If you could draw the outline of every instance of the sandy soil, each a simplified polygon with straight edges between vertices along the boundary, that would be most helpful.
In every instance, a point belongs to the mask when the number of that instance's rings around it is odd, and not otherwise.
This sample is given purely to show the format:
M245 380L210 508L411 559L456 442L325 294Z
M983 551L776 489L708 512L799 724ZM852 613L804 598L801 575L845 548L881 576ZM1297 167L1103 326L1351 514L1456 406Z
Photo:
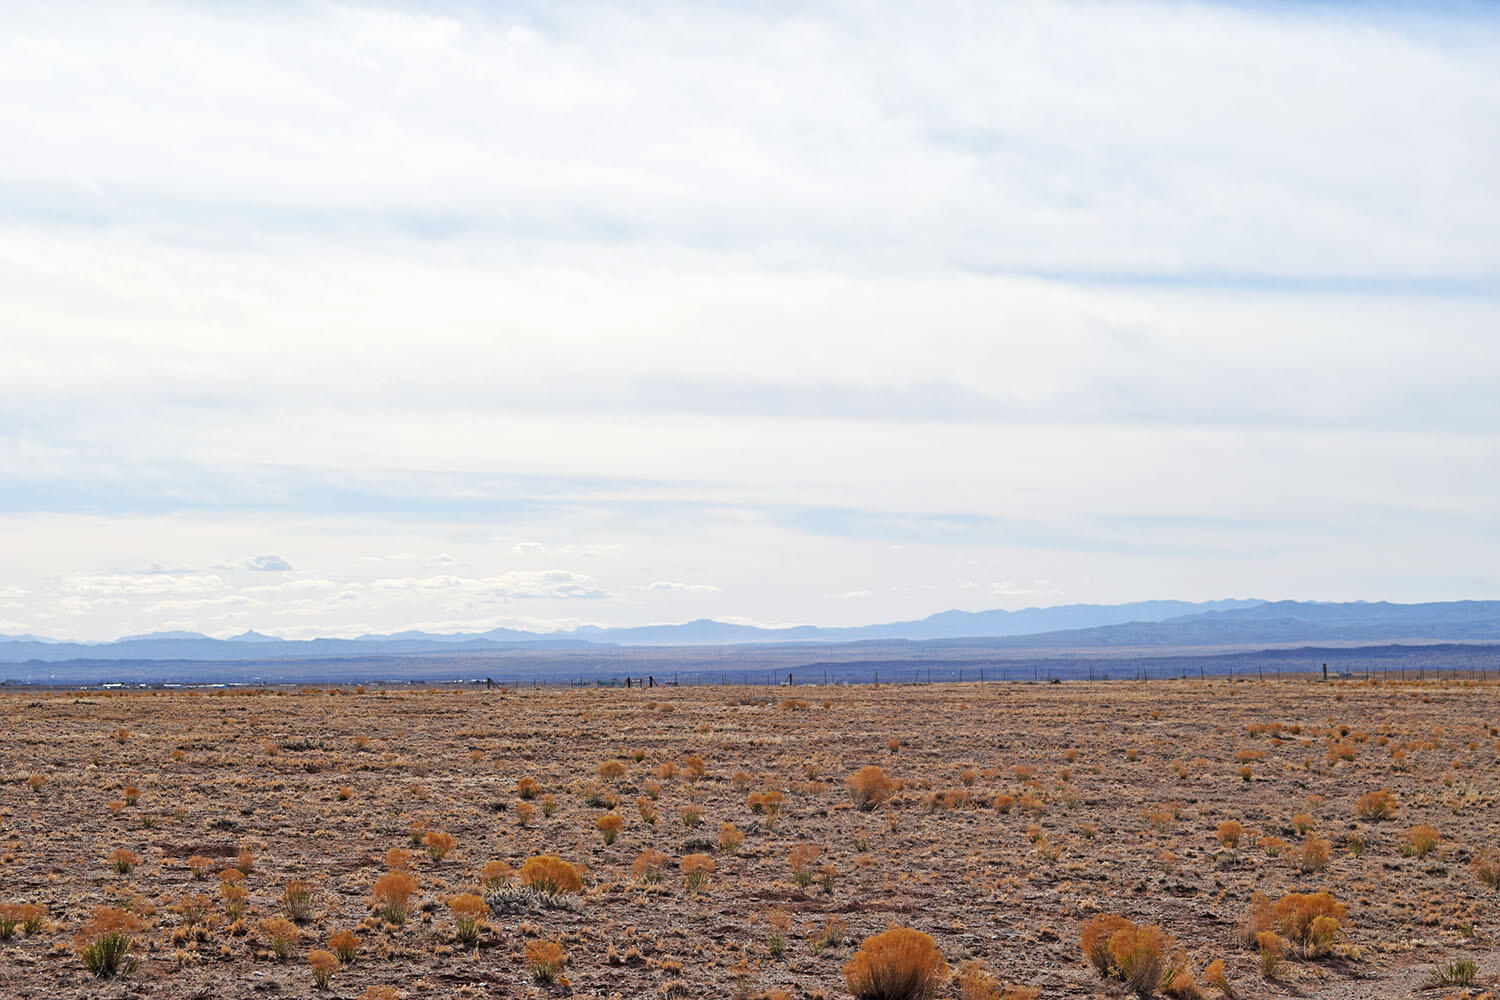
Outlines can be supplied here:
M47 920L0 943L0 991L5 996L361 996L370 986L395 986L403 996L753 996L780 989L797 998L847 996L840 970L862 938L898 922L930 933L953 967L981 958L1001 981L1039 986L1043 997L1122 995L1081 960L1078 929L1097 911L1163 926L1201 969L1220 958L1239 997L1399 997L1420 993L1436 964L1476 958L1483 985L1500 975L1500 896L1470 870L1473 855L1497 845L1497 685L1218 681L1136 683L489 691L323 690L221 693L10 693L3 695L0 903L44 903ZM550 853L588 869L577 906L489 917L474 946L456 942L449 897L477 889L483 865ZM1296 888L1327 888L1349 911L1333 954L1314 960L1291 958L1272 982L1237 935L1255 889L1274 897ZM127 907L144 917L133 972L112 980L94 979L74 951L74 934L99 904ZM393 847L413 851L414 916L399 928L371 915L370 893ZM262 928L292 878L311 881L319 894L290 959L275 961ZM359 957L333 974L331 993L314 991L305 955L342 927L363 939ZM236 926L223 915L217 875L244 849L252 854L247 915ZM895 797L871 812L855 809L844 779L872 763L897 783ZM562 981L542 986L529 977L523 951L531 940L558 940L570 956ZM1326 868L1305 874L1293 817L1305 813L1332 850ZM556 807L521 826L517 781L533 778ZM1384 787L1400 802L1391 820L1356 820L1355 800ZM1407 830L1426 822L1443 836L1436 850L1421 859L1400 851ZM715 867L702 889L690 891L678 863L687 853L709 854ZM412 826L453 836L453 851L437 861L412 843ZM634 878L631 864L646 846L668 855L660 883ZM795 846L818 846L811 884L798 886L787 861ZM212 914L192 925L174 906L200 891L213 899ZM624 829L605 846L596 823L615 794ZM1235 819L1248 831L1234 852L1215 839L1220 822ZM785 797L777 815L753 812L746 798L773 790ZM737 853L718 847L724 822L744 833ZM636 800L655 791L656 824L644 823ZM769 948L782 912L790 924L783 953ZM212 857L214 873L195 881L187 860ZM126 874L110 858L121 847L141 858ZM1041 808L996 810L1001 794ZM600 764L623 763L623 777L600 777ZM831 923L844 942L814 944ZM687 806L701 810L702 826L684 825Z

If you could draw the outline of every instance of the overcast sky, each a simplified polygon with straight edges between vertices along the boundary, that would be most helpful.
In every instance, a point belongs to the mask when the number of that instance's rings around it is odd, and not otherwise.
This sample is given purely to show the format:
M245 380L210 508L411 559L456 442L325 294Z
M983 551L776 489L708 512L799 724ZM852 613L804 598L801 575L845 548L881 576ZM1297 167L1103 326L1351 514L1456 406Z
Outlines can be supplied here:
M0 8L0 633L101 639L159 629L313 635L692 620L856 624L966 609L1172 597L1433 600L1500 596L1500 16L1477 4L1071 3L55 3L26 0Z

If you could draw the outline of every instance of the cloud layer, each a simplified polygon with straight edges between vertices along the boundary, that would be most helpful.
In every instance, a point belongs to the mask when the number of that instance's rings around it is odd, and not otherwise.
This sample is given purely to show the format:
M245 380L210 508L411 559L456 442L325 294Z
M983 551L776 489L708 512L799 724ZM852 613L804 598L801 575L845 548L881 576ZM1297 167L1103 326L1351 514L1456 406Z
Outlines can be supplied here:
M8 8L0 23L0 263L0 630L101 638L160 627L349 634L418 625L631 624L701 616L850 623L964 608L1167 596L1439 599L1497 593L1500 379L1500 22L1483 7L1102 3L722 5L217 4L113 3Z

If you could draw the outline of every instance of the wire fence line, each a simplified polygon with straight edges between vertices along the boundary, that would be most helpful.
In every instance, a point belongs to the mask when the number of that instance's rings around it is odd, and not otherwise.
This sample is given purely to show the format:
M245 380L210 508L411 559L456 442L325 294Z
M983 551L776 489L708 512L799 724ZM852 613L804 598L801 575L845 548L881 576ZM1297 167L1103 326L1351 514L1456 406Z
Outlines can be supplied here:
M149 671L125 676L31 678L0 683L0 689L222 688L373 685L382 687L431 685L524 688L568 688L777 687L949 684L1021 684L1113 682L1166 682L1188 680L1241 682L1296 678L1319 681L1416 682L1465 679L1483 682L1500 679L1500 658L1472 657L1463 662L1381 662L1373 660L1355 664L1236 656L1223 658L1149 659L948 662L927 664L908 661L831 661L763 667L700 666L684 669L665 663L638 662L631 665L594 663L590 672L567 671L556 665L539 665L523 672L503 669L506 663L400 665L388 662L371 671L354 662L332 669L326 662L302 671L289 664L282 670L250 670L229 678L151 677Z

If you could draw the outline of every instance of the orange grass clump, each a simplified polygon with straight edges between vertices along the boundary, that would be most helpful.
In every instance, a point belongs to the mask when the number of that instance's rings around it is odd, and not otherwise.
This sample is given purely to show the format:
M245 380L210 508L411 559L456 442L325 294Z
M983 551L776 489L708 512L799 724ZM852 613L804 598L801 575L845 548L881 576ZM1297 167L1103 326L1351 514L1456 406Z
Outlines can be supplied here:
M856 807L864 811L871 811L888 800L894 789L894 785L879 766L867 765L845 780L852 800Z
M341 963L348 964L353 962L359 949L361 942L360 938L351 931L346 928L335 932L328 938L328 946Z
M1305 873L1317 872L1326 866L1330 858L1332 850L1332 843L1327 839L1317 837L1314 833L1309 833L1296 860L1296 868Z
M128 970L134 964L130 954L134 943L134 936L145 927L136 914L105 906L96 908L92 918L79 929L74 938L74 948L91 974L102 979Z
M1131 925L1130 921L1120 915L1102 913L1094 916L1084 923L1081 929L1081 949L1085 958L1095 969L1101 977L1108 977L1114 962L1109 947L1109 940L1114 933Z
M687 887L691 890L700 889L705 885L709 876L715 870L715 863L709 855L701 853L692 853L684 856L680 862L680 867L684 874Z
M403 924L408 916L410 899L417 889L416 880L408 873L401 871L391 871L377 880L372 889L376 911L386 922L397 925Z
M1388 819L1394 816L1397 809L1397 801L1394 795L1387 790L1383 789L1365 794L1357 800L1355 809L1356 817L1360 819L1371 820L1381 820Z
M445 832L439 831L426 832L423 838L423 844L432 860L442 860L455 847L455 838Z
M1401 847L1401 852L1406 855L1422 858L1433 851L1441 840L1441 834L1433 827L1427 824L1423 824L1409 830L1405 836L1405 841Z
M279 961L285 961L293 953L299 934L295 925L282 916L274 916L260 921L259 929L266 939L273 955Z
M549 984L555 981L569 960L568 954L560 944L554 941L530 940L525 947L525 960L533 979L538 983Z
M313 978L315 989L328 989L333 973L338 969L340 964L338 958L331 952L319 949L308 952L307 961Z
M1099 914L1084 923L1081 934L1081 949L1086 959L1102 977L1117 976L1138 993L1145 995L1159 988L1168 970L1173 967L1168 961L1176 943L1157 925L1138 925L1124 917L1113 914ZM1187 968L1185 957L1181 968Z
M531 856L522 866L519 877L521 884L552 896L581 893L582 881L578 869L573 865L555 856Z
M668 859L666 854L654 848L644 847L633 862L630 869L632 876L644 882L653 884L661 881L663 868Z
M1297 945L1305 956L1315 957L1326 953L1338 935L1347 913L1346 907L1339 903L1326 891L1314 893L1288 893L1271 906L1270 913L1271 921L1277 933Z
M489 908L480 896L470 893L463 893L451 898L448 904L455 926L455 936L462 943L471 944L477 939L482 920L489 912Z
M948 966L932 938L927 934L908 928L892 928L886 931L866 938L842 970L849 992L858 1000L930 1000L948 977Z
M480 881L483 888L491 891L496 890L508 882L513 873L513 869L507 862L500 860L493 860L485 864L481 870Z
M1167 959L1174 942L1157 925L1139 926L1133 924L1115 932L1110 938L1109 947L1116 971L1124 982L1141 995L1146 995L1158 988L1168 967Z
M1483 884L1492 889L1500 888L1500 851L1492 850L1483 851L1475 857L1472 863L1472 869L1477 879Z
M282 910L289 919L297 923L305 922L311 918L317 896L316 889L310 882L299 879L291 879L286 884L280 900Z

